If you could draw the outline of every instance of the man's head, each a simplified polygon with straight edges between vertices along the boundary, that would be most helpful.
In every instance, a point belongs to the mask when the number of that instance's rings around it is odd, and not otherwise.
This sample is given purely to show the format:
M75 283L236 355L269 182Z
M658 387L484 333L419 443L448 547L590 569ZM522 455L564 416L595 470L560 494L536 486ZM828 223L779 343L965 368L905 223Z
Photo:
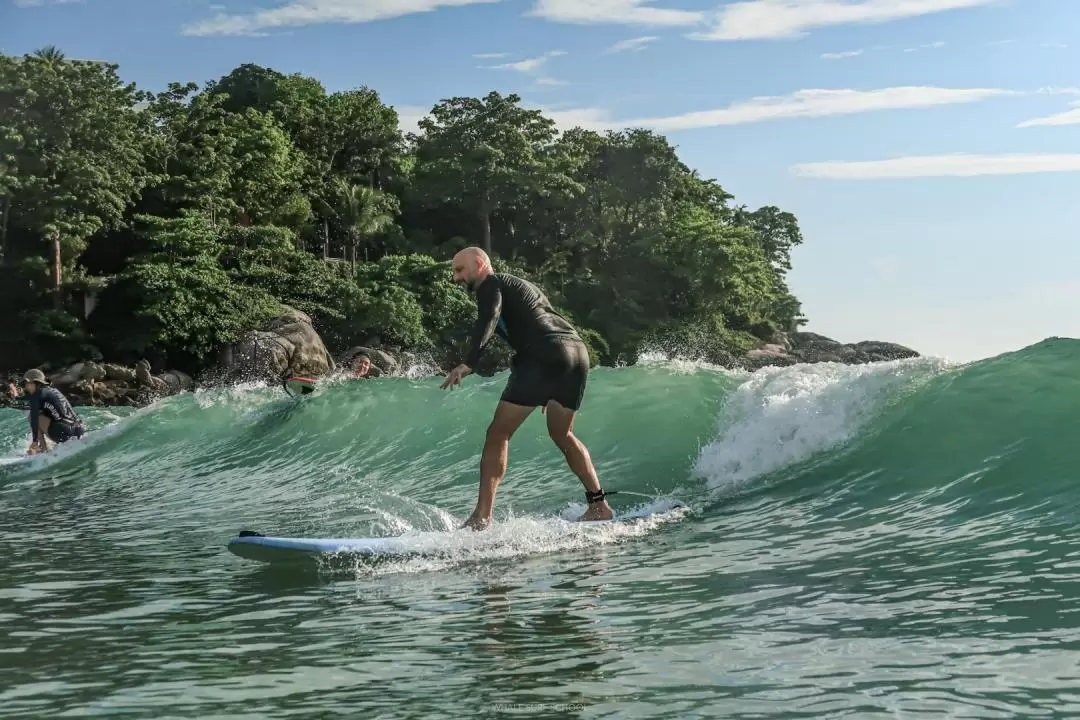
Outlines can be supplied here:
M370 373L372 364L369 356L365 353L361 353L353 358L354 377L365 377Z
M464 284L469 291L475 291L477 286L493 273L489 256L484 250L478 247L469 247L460 251L453 257L452 264L453 274L452 278L455 283Z
M39 388L50 384L42 371L38 369L31 369L24 376L24 387L27 393L32 394Z

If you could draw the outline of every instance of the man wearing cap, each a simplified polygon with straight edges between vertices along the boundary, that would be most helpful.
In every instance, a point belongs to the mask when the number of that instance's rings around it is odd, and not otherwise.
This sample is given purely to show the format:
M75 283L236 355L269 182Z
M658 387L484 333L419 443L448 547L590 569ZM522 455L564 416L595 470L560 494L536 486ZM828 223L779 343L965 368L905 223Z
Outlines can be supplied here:
M31 369L24 377L24 391L28 399L29 419L33 439L27 453L31 455L47 450L46 437L57 443L62 443L73 438L80 438L86 431L85 424L74 411L66 397L51 385L40 369ZM16 388L10 384L8 391L14 398Z

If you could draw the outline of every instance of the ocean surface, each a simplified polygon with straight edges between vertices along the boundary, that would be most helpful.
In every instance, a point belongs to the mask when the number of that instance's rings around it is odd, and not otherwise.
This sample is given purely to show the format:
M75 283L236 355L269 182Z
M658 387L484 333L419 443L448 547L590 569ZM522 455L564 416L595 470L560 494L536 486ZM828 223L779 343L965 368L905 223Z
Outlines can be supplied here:
M484 533L454 530L476 503L479 449L506 376L466 378L461 389L442 392L435 376L328 382L307 398L290 398L278 387L245 386L183 394L142 409L81 409L94 432L82 448L0 468L0 718L456 718L460 717L663 718L1035 718L1080 716L1080 340L1052 339L1017 352L962 366L930 358L861 366L818 364L734 374L696 362L648 360L635 367L595 369L576 425L618 510L678 499L691 507L681 520L587 527L560 519L585 508L583 492L534 413L511 442L509 472L498 492L495 526ZM337 558L314 571L262 564L234 556L225 546L242 528L272 535L327 537L406 535L406 542L446 541L443 556L394 559ZM30 442L25 412L0 409L0 456L17 457Z

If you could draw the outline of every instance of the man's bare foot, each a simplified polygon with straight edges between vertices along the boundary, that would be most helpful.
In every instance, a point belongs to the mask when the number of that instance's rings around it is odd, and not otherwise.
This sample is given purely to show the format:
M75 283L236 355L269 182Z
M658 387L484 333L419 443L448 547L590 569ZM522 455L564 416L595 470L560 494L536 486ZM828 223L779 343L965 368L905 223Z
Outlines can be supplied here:
M614 514L613 511L606 501L606 500L589 505L585 513L578 518L578 521L588 521L611 520Z
M475 531L483 530L490 526L491 522L491 518L480 518L475 513L462 524L460 529L469 528Z

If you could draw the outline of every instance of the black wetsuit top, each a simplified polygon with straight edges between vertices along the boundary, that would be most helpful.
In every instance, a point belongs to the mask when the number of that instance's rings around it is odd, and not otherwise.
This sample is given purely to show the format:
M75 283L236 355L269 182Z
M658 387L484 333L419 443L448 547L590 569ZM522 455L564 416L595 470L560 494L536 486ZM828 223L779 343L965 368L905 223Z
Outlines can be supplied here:
M512 275L495 273L484 280L476 289L478 316L471 333L469 347L464 363L471 368L475 367L485 347L495 333L504 338L519 356L526 356L533 350L542 349L554 342L582 341L572 325L554 309L544 294L532 283Z
M64 395L52 387L43 387L28 396L29 404L29 419L35 443L39 438L39 415L43 414L50 418L51 423L62 423L74 426L80 425L81 421Z

